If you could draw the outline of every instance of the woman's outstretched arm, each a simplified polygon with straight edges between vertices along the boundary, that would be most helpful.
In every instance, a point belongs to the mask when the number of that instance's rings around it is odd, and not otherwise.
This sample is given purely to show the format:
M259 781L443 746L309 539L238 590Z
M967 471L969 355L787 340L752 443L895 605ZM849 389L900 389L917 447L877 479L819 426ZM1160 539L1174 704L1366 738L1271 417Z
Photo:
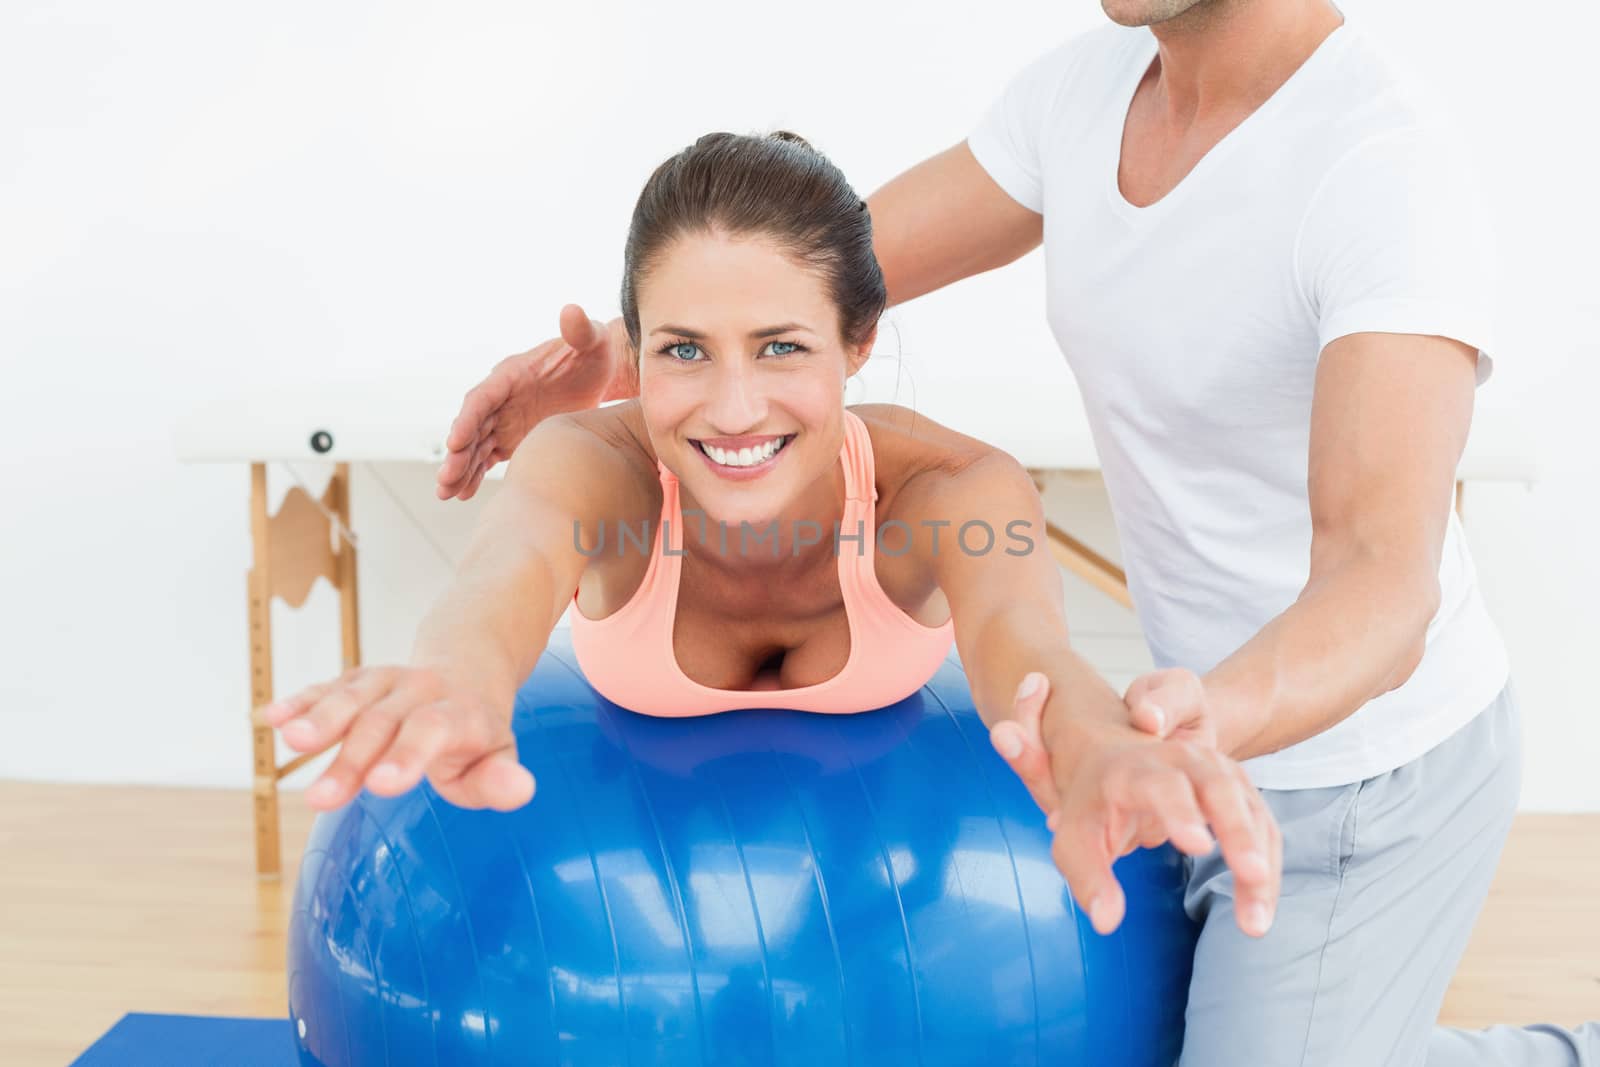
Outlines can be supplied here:
M306 794L313 807L329 809L350 801L363 786L380 795L396 795L415 786L425 775L446 800L464 807L516 808L531 798L534 782L518 762L510 725L517 688L534 668L558 619L574 595L586 562L574 530L584 530L583 545L592 544L597 526L639 489L639 476L613 442L591 428L595 415L545 419L525 438L512 457L503 486L483 510L454 578L421 622L408 665L361 667L262 709L262 720L282 730L286 742L300 751L318 751L341 742L340 753Z
M892 512L879 517L906 522L913 530L911 551L949 601L958 649L980 717L990 728L1012 719L1018 688L1031 673L1044 671L1055 684L1061 701L1082 715L1118 723L1126 721L1126 708L1119 696L1070 646L1060 572L1046 543L1043 505L1028 473L1008 454L917 416L918 434L950 445L950 453L907 481L892 501Z
M534 668L555 625L572 600L588 559L579 549L575 529L583 530L583 544L592 544L599 524L615 525L619 506L641 487L636 469L625 460L616 443L592 429L593 415L554 416L535 427L513 454L500 492L484 509L453 581L419 625L411 659L412 666L470 673L485 690L504 702L508 713L517 688Z
M1276 905L1281 869L1281 839L1271 814L1239 766L1211 747L1153 737L1132 725L1122 699L1069 645L1063 607L1061 576L1046 542L1042 503L1028 473L1007 453L961 445L947 461L910 478L892 503L892 517L912 526L914 546L950 604L956 642L980 715L991 728L991 739L1050 818L1056 836L1052 853L1073 894L1100 932L1118 926L1126 905L1111 866L1122 854L1167 842L1192 855L1203 855L1220 842L1242 903L1261 902L1269 918ZM1250 908L1240 907L1240 923L1246 934L1264 935Z

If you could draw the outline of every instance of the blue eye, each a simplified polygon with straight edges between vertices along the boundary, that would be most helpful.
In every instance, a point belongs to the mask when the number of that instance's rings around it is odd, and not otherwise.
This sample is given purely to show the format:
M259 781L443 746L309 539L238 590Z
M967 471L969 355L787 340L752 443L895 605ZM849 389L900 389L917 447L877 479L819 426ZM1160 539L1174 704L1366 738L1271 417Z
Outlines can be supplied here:
M680 342L669 345L665 351L676 360L682 362L691 362L696 360L684 354L681 350L688 350L691 355L699 351L697 344L689 342Z
M768 354L767 350L781 347L784 351L773 351L769 354L776 356L785 356L801 350L801 346L795 342L777 341L769 342L762 354Z

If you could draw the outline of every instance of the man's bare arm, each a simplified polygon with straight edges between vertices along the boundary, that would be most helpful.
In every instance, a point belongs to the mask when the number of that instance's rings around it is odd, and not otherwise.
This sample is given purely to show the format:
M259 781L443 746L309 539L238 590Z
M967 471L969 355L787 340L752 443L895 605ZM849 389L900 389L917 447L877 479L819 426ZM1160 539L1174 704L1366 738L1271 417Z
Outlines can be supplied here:
M1375 697L1404 683L1422 659L1425 629L1439 606L1438 572L1458 464L1468 432L1474 397L1475 350L1460 342L1437 336L1359 333L1330 342L1319 363L1312 417L1309 486L1313 531L1309 580L1297 601L1203 679L1222 751L1239 760L1273 752L1324 731Z
M874 248L885 277L891 307L968 277L1009 264L1042 244L1042 216L1018 204L987 174L964 141L904 171L870 196L867 201L873 224Z

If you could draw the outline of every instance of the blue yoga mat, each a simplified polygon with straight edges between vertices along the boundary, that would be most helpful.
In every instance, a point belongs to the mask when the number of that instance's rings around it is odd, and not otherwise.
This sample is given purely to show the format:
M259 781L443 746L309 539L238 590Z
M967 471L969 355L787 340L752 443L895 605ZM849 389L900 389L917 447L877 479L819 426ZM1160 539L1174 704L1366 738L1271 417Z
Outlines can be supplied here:
M288 1067L298 1064L294 1035L289 1020L129 1013L120 1020L70 1066L79 1067Z

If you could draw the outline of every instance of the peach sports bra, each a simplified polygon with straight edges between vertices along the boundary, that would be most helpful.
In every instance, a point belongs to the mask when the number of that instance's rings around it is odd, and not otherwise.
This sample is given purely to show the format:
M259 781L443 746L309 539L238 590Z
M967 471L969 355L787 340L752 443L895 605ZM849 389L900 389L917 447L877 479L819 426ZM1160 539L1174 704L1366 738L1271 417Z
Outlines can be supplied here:
M847 662L837 674L821 683L793 688L729 690L705 686L687 677L678 665L673 647L673 625L679 592L683 525L676 476L657 460L664 501L642 585L622 608L600 620L589 619L578 610L575 593L570 616L572 646L580 667L591 685L611 702L639 713L660 716L689 716L757 708L776 708L825 713L852 713L884 707L913 694L932 677L953 646L953 620L933 628L916 621L893 602L878 583L874 567L876 534L874 465L869 431L859 417L846 409L842 455L846 494L837 552L838 575L851 637ZM678 542L671 555L663 552L663 536L669 533Z

